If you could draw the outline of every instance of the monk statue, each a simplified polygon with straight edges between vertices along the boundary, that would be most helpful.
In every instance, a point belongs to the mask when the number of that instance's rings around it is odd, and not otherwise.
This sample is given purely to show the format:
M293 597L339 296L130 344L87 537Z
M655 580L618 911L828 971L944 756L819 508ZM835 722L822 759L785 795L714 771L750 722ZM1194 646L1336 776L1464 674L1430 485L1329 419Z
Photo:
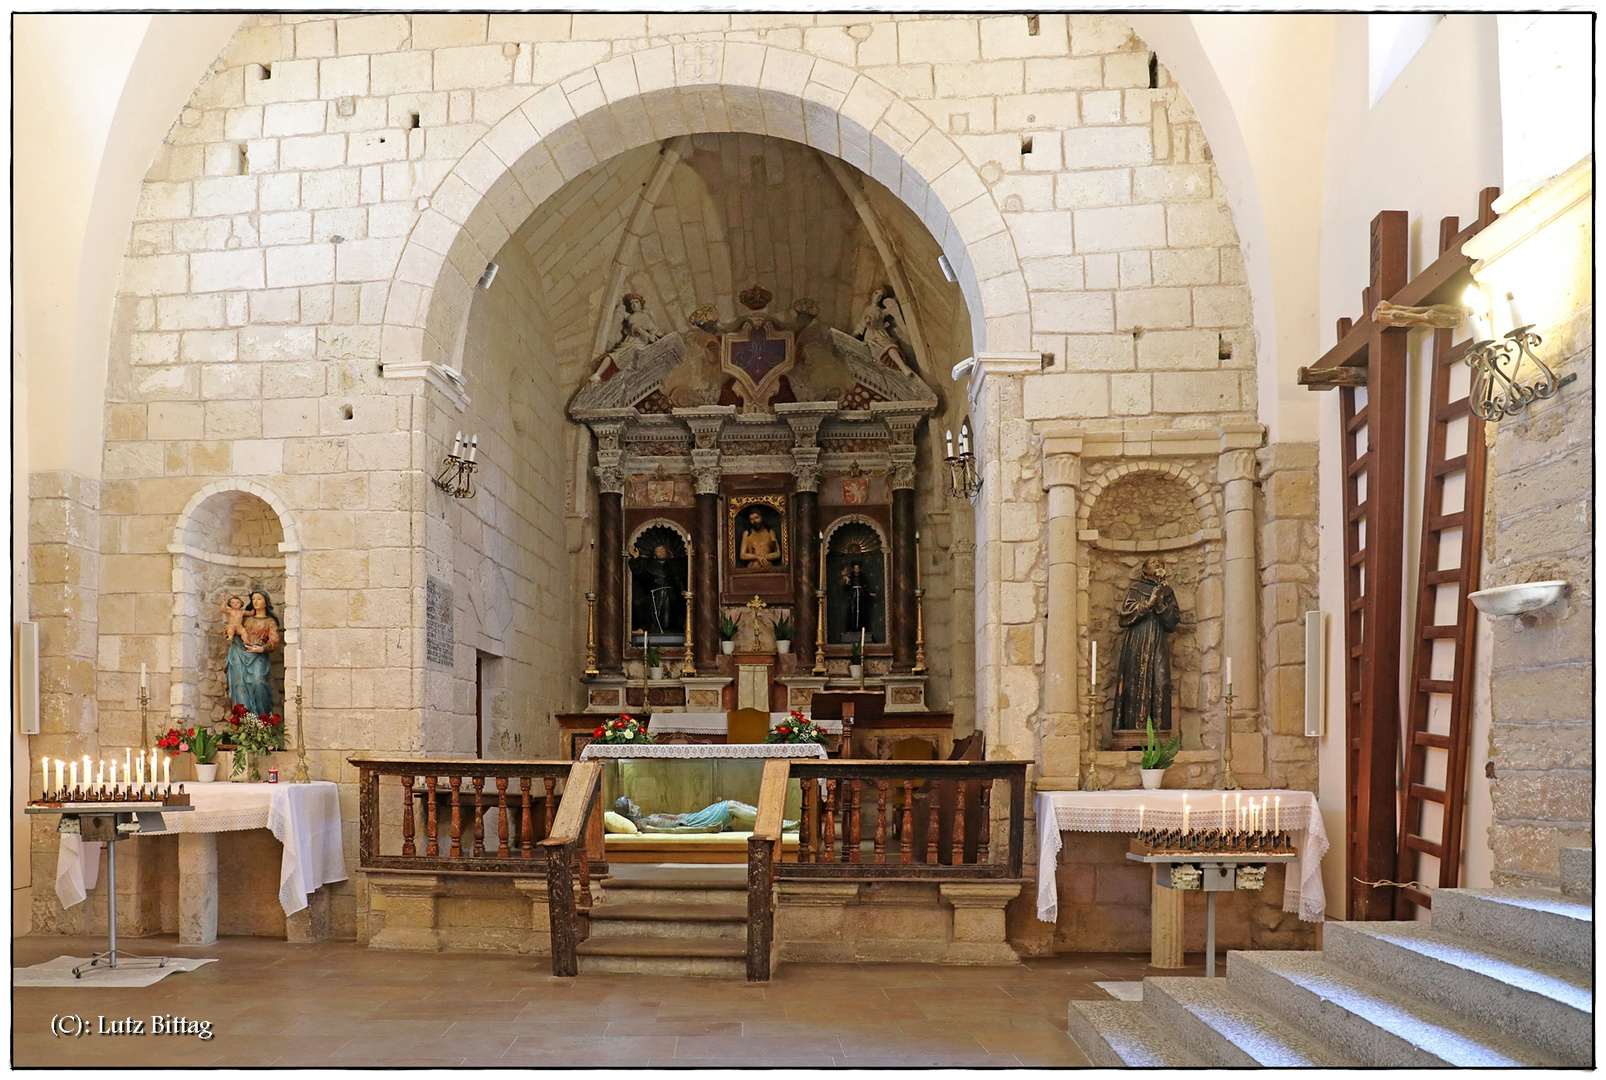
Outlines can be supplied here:
M715 803L698 812L687 814L659 814L643 815L639 806L625 796L621 796L614 805L614 812L629 820L643 833L709 834L722 832L734 824L736 831L751 831L756 823L757 807L734 800L726 800ZM783 821L783 831L796 831L798 821Z
M1176 630L1182 615L1173 589L1166 583L1167 571L1161 559L1152 556L1144 562L1139 577L1130 586L1118 609L1119 624L1126 630L1118 664L1112 729L1116 731L1144 731L1146 720L1153 719L1157 731L1170 731L1172 688L1168 636Z

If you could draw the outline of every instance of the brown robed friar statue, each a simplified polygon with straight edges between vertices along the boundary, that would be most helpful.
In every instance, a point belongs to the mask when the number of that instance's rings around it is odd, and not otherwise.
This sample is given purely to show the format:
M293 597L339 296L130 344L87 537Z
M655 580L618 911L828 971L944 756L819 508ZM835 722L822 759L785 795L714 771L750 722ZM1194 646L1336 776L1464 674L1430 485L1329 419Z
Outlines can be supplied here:
M1119 623L1126 631L1119 659L1114 705L1113 730L1145 731L1145 721L1152 717L1157 731L1170 730L1172 689L1168 638L1180 623L1181 613L1173 588L1166 584L1167 571L1161 559L1153 556L1144 562L1139 577L1131 584L1118 609Z

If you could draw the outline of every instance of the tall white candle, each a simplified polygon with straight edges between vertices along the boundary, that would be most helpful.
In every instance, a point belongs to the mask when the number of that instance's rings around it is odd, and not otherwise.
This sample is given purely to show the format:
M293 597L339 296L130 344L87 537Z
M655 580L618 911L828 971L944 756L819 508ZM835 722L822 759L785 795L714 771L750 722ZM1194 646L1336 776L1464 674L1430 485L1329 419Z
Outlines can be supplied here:
M1225 688L1225 693L1230 695L1232 691L1233 676L1232 673L1232 658L1228 655L1225 659L1225 669L1224 676Z
M125 783L131 782L133 777L132 758L132 748L125 750L125 768L124 773Z
M63 786L64 780L64 762L60 759L55 759L55 791L60 792Z
M116 763L114 758L109 761L109 775L108 780L111 790L115 794L120 790L117 779Z
M1182 810L1182 830L1185 835L1189 830L1189 805L1184 795Z
M1098 666L1097 643L1096 639L1090 639L1090 685L1096 690L1098 682Z
M78 787L77 768L77 761L70 762L70 789L75 791Z
M141 689L147 689L147 665L143 661L141 665L140 686Z
M105 779L105 760L99 760L96 778L96 783L97 787L104 787Z
M453 449L451 456L455 458L461 457L462 439L461 430L455 433Z
M950 429L945 432L945 456L951 458L955 456L954 449L953 431Z
M1224 832L1228 829L1228 820L1226 816L1226 795L1224 791L1221 796L1220 821L1220 829Z
M1243 827L1243 815L1241 801L1241 794L1234 794L1234 822L1236 831L1242 831Z
M165 786L171 784L170 775L170 771L171 757L164 758L162 763L163 767L163 782Z
M1517 302L1513 293L1507 292L1505 296L1507 303L1513 330L1526 325L1521 313Z
M1141 834L1144 828L1144 823L1145 809L1140 803L1138 829Z
M143 753L137 758L137 765L135 777L137 787L143 787L144 781L144 765L145 759Z
M477 434L471 437L467 459L470 463L476 461L477 455Z
M49 778L50 766L50 760L47 756L42 758L42 783L41 794L50 790Z
M1274 832L1280 834L1281 830L1280 825L1280 796L1276 796L1274 804Z

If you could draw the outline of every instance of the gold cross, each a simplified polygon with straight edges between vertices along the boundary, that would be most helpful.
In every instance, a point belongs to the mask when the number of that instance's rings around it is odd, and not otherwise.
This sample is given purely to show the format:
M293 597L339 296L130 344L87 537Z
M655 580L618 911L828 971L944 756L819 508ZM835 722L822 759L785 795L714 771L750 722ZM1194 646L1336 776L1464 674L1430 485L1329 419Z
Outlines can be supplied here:
M762 611L768 607L767 603L762 600L758 595L755 595L752 600L748 602L745 606L750 609L755 611Z

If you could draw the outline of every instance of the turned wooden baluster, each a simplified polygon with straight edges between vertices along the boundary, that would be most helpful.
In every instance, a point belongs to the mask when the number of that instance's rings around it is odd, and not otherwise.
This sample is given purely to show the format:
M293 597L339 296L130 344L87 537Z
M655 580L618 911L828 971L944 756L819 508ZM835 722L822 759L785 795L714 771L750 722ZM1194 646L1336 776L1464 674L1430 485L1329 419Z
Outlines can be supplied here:
M527 859L533 858L533 819L531 795L531 777L520 777L521 804L522 808L520 831L520 845L521 857Z
M579 858L579 877L580 881L579 896L579 903L589 910L593 902L590 890L590 876L589 859L585 837L583 835L580 841L576 846Z
M426 856L438 856L438 812L435 798L436 794L437 777L428 774L425 778L425 787L427 803L426 812Z
M940 832L939 809L939 794L935 782L929 785L928 798L929 805L928 842L925 862L930 865L936 865L939 861L939 836Z
M912 863L912 851L914 840L913 815L913 780L907 778L902 782L904 798L900 844L900 863L907 864Z
M877 820L874 844L874 861L878 863L885 863L885 849L887 833L887 818L886 809L888 790L888 781L882 779L876 781L877 791Z
M856 863L861 862L862 823L860 814L862 781L856 778L851 781L852 794L851 801L851 850L848 846L850 829L845 823L844 830L844 860Z
M486 809L483 796L484 777L476 776L471 779L474 792L474 829L472 854L476 859L484 856L484 827L483 820Z
M461 777L454 775L449 778L450 798L450 839L449 857L460 858L462 853L461 848L461 807L460 803L461 791Z
M413 806L415 777L411 775L403 776L404 805L402 819L402 856L412 856L416 854L414 842L415 823Z
M957 793L950 849L951 864L955 866L963 865L965 857L965 805L969 788L969 780L960 780L957 785Z
M802 820L800 824L800 841L799 860L806 863L818 861L818 838L815 828L817 793L816 781L804 778L801 782L802 796Z
M980 817L978 834L977 864L989 864L990 820L990 804L992 780L988 779L981 781L979 796L979 813Z
M508 812L507 791L508 777L495 777L497 792L498 822L498 858L509 858L508 827Z
M827 779L826 784L826 792L824 812L822 816L823 850L823 862L835 861L834 851L835 839L835 818L839 797L839 786L837 781Z
M555 787L555 778L546 776L543 780L544 796L544 826L543 837L550 836L556 808Z

